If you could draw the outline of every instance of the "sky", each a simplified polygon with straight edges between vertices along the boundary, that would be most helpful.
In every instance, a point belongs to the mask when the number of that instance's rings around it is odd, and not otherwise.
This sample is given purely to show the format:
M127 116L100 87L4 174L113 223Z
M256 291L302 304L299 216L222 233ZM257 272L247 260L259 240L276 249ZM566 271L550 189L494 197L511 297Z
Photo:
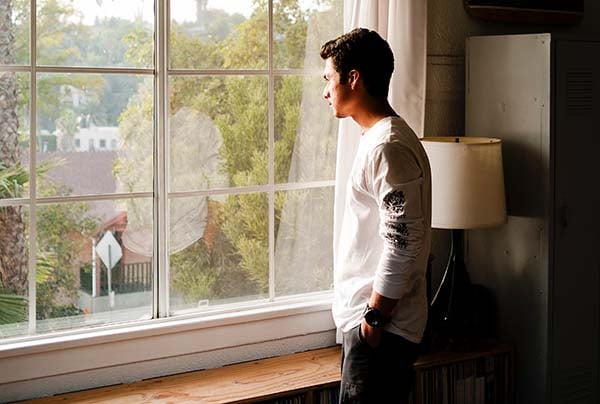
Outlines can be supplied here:
M84 16L84 23L92 25L96 17L104 18L107 17L119 17L133 20L137 16L141 14L144 20L150 22L154 21L154 0L74 0L74 4L77 10L82 12ZM216 8L224 10L230 13L241 13L247 17L250 16L252 8L252 0L208 0L207 8ZM193 0L171 0L171 17L179 22L186 21L194 21L196 14L196 2Z

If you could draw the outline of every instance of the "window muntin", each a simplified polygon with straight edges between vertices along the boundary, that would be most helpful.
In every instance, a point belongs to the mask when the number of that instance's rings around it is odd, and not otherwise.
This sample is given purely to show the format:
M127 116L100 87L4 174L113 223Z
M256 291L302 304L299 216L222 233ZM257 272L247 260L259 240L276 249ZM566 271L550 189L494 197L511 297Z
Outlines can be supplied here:
M28 263L28 273L38 273L37 267L61 245L60 236L48 241L46 226L55 226L46 213L61 208L71 214L71 229L61 236L81 241L65 265L81 296L90 288L91 265L83 265L103 235L113 234L124 255L118 265L137 264L133 285L116 287L120 274L110 271L115 305L111 307L107 286L97 286L98 298L109 299L108 309L68 297L66 291L51 300L43 293L54 280L34 286L29 279L29 319L9 324L30 335L85 328L192 312L221 307L241 309L331 288L330 242L319 243L318 270L328 272L324 276L308 271L303 287L287 287L284 283L292 269L278 268L299 252L279 240L319 231L326 239L331 226L336 123L327 110L319 116L321 61L318 55L318 45L341 31L341 13L331 11L340 7L339 0L288 2L296 17L290 19L278 1L248 1L244 10L225 2L170 0L170 20L164 37L156 38L156 47L169 42L167 64L171 70L154 69L154 25L145 13L121 25L138 24L135 33L117 38L118 58L92 54L104 50L103 44L85 49L70 42L55 41L52 46L65 48L53 56L37 29L37 54L17 73L36 84L35 89L25 87L24 101L36 94L34 108L25 107L20 129L34 116L33 134L26 133L22 144L28 145L27 135L37 141L37 153L21 149L25 162L36 163L29 171L38 186L26 196L35 220L29 223L36 246L35 263ZM60 148L43 136L56 136L57 116L65 116L60 125L76 124L71 153L60 166L44 165L48 152ZM75 0L71 11L62 0L57 0L65 30L73 24L104 24L108 15L87 16L99 2ZM107 125L118 130L118 137L81 136L81 129L91 127L89 116L105 111ZM92 162L73 164L73 153L113 153L112 168L99 169L91 163L87 175L81 166ZM221 29L224 40L194 28L209 15L209 9L231 21L214 29ZM313 223L299 222L289 228L287 219L304 214L299 208L304 202L319 203ZM66 165L88 180L69 187L55 173ZM38 0L37 24L43 29L48 20L43 14L53 1ZM153 292L136 301L127 298L139 284ZM168 94L165 116L159 116L155 94ZM42 309L36 310L37 298L57 307L47 319ZM277 57L303 43L309 50L303 58L297 54ZM96 256L97 279L106 279L109 272ZM107 189L94 182L99 173L116 184ZM156 240L169 247L157 249L169 253L166 259L154 256ZM316 29L310 25L327 14L329 23ZM195 3L206 5L205 14L192 12ZM111 143L111 152L101 151L101 138ZM166 184L166 193L156 193L155 184ZM209 47L215 59L204 57L201 51ZM157 277L167 281L166 287L157 288ZM139 0L138 9L145 10L148 0ZM12 207L19 203L9 199L4 205ZM162 213L166 227L157 226ZM318 116L318 125L305 124ZM102 108L90 107L97 98ZM0 74L14 70L0 66ZM156 121L168 123L163 127L154 125ZM60 23L53 32L61 34ZM197 127L202 120L210 126ZM123 43L131 47L122 53ZM89 115L81 112L87 104ZM153 276L148 284L148 270ZM303 282L297 275L293 282Z

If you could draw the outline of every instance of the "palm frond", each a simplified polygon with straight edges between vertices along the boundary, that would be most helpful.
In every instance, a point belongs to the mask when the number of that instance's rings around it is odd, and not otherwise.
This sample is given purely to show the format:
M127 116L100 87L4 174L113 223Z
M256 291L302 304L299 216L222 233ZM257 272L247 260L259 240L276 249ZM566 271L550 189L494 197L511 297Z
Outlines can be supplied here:
M0 325L2 325L27 321L28 298L10 294L0 293Z
M8 168L1 163L0 164L0 198L16 198L21 196L24 188L29 181L29 173L27 168L20 163ZM49 160L39 163L36 169L36 173L38 176L42 176L52 169L60 166L65 163L63 160L55 159L53 160Z
M13 198L18 197L21 195L23 188L29 181L29 172L19 163L12 167L8 168L4 167L0 162L0 198Z
M49 252L41 253L37 256L36 274L36 282L38 285L46 282L50 277L55 268L58 266L58 259L55 253Z

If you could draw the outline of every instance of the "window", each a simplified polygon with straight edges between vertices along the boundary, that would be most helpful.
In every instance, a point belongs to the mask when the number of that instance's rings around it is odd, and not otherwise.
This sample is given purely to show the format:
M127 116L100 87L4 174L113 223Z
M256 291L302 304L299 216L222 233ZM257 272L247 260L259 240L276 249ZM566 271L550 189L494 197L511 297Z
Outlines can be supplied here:
M341 32L341 2L337 0L271 0L224 2L208 0L170 0L170 21L156 25L164 16L154 14L155 4L150 0L74 0L3 0L0 6L0 25L11 27L13 35L0 37L0 98L7 97L2 114L12 120L0 123L0 137L15 140L0 152L0 177L12 186L0 189L0 211L4 222L0 229L0 338L6 341L25 336L42 337L61 331L83 331L106 325L128 325L159 318L243 311L258 306L283 304L291 299L305 299L330 289L332 280L332 200L337 123L321 100L321 60L317 51L321 43ZM57 137L57 153L41 153L35 139L47 132ZM111 153L95 151L95 139L104 150L107 137L111 139ZM81 138L88 139L88 150L80 149ZM30 32L38 32L34 42L29 36Z

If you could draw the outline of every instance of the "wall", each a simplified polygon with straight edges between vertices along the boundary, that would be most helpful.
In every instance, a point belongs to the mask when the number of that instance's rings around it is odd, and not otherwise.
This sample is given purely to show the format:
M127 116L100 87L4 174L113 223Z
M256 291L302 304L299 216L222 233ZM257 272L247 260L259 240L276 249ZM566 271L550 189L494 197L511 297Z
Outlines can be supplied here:
M545 371L545 331L547 324L543 316L546 305L544 266L548 264L539 254L541 243L545 242L545 235L538 230L544 226L536 225L536 218L521 215L509 217L509 223L502 229L478 231L472 242L467 242L467 265L472 281L488 285L494 292L510 291L516 298L499 300L513 307L499 307L499 337L516 343L516 403L542 402L546 386ZM428 0L428 52L425 136L462 135L465 130L465 40L468 36L500 34L546 32L600 36L600 4L593 0L585 0L585 18L577 25L569 27L545 26L488 22L471 18L464 9L462 0ZM438 284L445 262L449 245L448 232L436 229L433 236L432 252L435 257L433 263L432 282L434 286ZM503 311L524 313L518 317L502 316ZM497 251L483 250L490 245L496 246ZM522 330L534 330L528 334ZM506 189L509 198L511 189Z

